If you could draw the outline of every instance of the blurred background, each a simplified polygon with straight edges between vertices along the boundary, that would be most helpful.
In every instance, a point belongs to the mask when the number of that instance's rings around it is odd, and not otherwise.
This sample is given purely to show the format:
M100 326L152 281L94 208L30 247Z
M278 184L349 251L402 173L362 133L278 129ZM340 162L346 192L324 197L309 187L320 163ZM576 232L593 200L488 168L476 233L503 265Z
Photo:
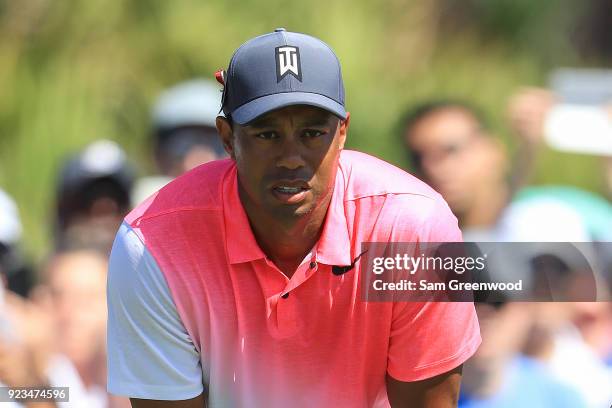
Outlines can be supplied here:
M116 230L125 212L174 177L198 164L224 156L213 127L221 96L213 72L226 67L233 51L247 39L280 28L311 34L329 43L341 60L351 121L348 148L368 152L410 171L441 192L457 216L467 241L591 241L603 274L612 273L610 246L601 243L612 241L612 77L607 69L612 69L612 3L608 0L479 0L287 2L276 1L103 1L73 2L0 0L0 266L6 291L0 307L0 337L13 338L10 348L0 340L0 383L25 384L41 377L54 377L57 384L76 384L72 406L125 406L126 400L105 396L104 309L105 261ZM609 302L582 304L483 305L479 309L485 343L464 377L462 406L494 407L521 406L609 407L612 402L612 320ZM534 260L533 270L552 268L567 274L580 267L558 256ZM521 400L514 399L525 384L539 384Z

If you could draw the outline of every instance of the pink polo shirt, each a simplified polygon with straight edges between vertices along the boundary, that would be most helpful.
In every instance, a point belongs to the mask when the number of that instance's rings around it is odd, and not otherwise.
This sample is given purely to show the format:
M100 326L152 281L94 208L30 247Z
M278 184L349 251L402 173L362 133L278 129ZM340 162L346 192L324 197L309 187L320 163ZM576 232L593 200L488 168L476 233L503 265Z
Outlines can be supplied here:
M473 303L377 303L360 301L360 261L353 269L339 276L332 273L332 265L349 265L360 252L362 242L439 242L462 241L457 221L439 194L406 172L367 154L344 150L341 155L334 191L320 240L289 280L267 257L256 242L238 195L236 165L229 159L205 164L176 179L130 213L126 218L113 247L109 271L109 392L141 398L171 400L192 398L206 391L210 407L388 407L385 383L386 372L400 381L414 381L432 377L455 368L471 356L481 342Z

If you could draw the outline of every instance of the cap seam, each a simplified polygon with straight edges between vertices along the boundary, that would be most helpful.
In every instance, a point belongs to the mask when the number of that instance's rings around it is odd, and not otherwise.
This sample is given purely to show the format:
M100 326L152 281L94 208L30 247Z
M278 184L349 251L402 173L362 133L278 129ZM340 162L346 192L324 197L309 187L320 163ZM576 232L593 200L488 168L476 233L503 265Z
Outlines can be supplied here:
M236 58L238 54L247 44L260 38L272 35L278 33L276 32L269 33L263 34L248 40L242 43L235 51L230 59L229 73L229 77L233 77L235 75L236 65ZM278 32L282 37L284 41L285 45L287 45L287 42L284 36L284 32ZM238 108L239 107L233 107L232 111ZM230 84L226 85L227 86ZM249 102L244 102L247 103Z
M270 35L270 33L266 33L250 39L242 43L236 50L232 55L230 59L231 72L233 75L234 67L232 63L235 59L235 57L242 48L250 42L257 39L261 37L266 37L264 36Z
M237 54L249 43L252 41L264 36L270 35L270 33L266 33L250 39L242 43L235 51L230 59L229 67L228 68L230 72L229 71L229 76L233 76L235 72L235 67L236 63L235 62Z
M241 107L255 100L266 96L284 94L295 93L299 92L300 93L313 94L322 96L327 98L335 102L344 107L344 104L324 94L316 92L298 91L292 91L288 92L275 92L263 95L260 95L254 98L250 99L242 104L234 108L233 110L239 109Z
M343 88L341 85L341 65L339 60L336 54L332 48L325 42L319 38L315 38L321 43L329 50L336 60L338 69L338 87L339 93L341 92ZM344 100L342 100L341 104L344 105ZM340 94L338 99L342 99L344 98L340 98ZM305 35L307 34L303 34L301 35Z

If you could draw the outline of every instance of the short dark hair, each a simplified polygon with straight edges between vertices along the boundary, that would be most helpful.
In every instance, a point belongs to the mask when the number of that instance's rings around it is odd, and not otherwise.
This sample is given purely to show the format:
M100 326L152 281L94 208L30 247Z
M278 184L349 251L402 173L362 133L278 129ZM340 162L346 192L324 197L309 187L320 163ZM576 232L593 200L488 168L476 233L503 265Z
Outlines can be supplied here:
M421 120L429 115L442 110L454 108L464 110L471 115L478 121L482 128L488 128L488 124L485 116L479 108L468 102L460 100L444 99L424 102L410 107L401 117L399 132L398 132L403 142L406 132L410 130Z

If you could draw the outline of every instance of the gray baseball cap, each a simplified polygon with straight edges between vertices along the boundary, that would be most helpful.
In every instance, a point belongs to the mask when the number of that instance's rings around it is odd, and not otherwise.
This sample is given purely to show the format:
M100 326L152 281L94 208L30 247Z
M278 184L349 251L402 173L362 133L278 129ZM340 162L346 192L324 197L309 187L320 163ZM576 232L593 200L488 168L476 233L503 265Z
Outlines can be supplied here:
M153 109L152 116L152 120L153 124L156 129L169 129L178 128L184 126L202 126L215 127L215 121L219 108L221 97L217 84L212 81L201 79L193 79L188 81L182 82L164 91L159 97Z
M227 72L224 72L221 80L224 84L222 110L226 116L231 115L232 120L239 124L245 124L273 110L293 105L309 105L324 109L343 119L346 119L345 96L340 64L336 56L330 47L319 39L304 34L289 32L282 28L278 28L274 32L251 39L236 50L231 59Z

